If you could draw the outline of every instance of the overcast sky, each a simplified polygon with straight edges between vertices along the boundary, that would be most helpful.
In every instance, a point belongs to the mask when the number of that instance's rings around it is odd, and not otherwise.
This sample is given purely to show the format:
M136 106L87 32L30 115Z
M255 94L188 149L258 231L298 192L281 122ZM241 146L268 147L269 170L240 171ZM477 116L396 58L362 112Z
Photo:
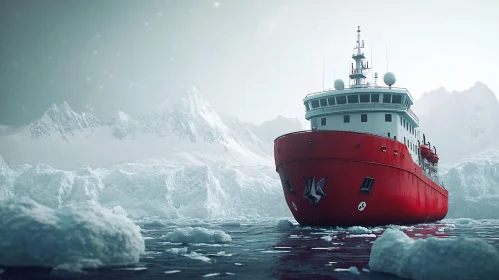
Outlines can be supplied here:
M389 58L388 69L397 75L396 86L407 87L416 99L424 92L443 86L451 90L462 90L472 86L478 80L488 85L495 93L499 93L499 81L497 77L499 32L499 2L494 0L457 1L443 0L437 1L413 0L345 1L291 0L287 1L257 0L194 1L66 0L1 0L0 5L0 123L21 125L41 116L51 104L66 101L77 111L92 109L98 117L105 118L119 110L135 115L153 109L169 96L185 94L186 87L194 84L218 112L256 123L281 115L303 119L304 109L301 100L307 93L323 90L322 62L326 60L325 77L326 87L331 87L335 77L347 80L357 28L360 24L369 62L381 76L387 71L386 52Z

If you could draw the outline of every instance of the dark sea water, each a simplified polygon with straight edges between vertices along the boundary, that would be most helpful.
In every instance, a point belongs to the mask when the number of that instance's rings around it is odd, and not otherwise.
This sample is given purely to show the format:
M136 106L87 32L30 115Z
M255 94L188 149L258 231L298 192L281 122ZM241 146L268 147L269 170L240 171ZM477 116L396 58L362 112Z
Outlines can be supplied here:
M6 267L0 275L1 280L15 279L222 279L402 279L392 275L369 271L368 264L372 243L387 227L374 228L375 236L355 234L339 228L303 228L296 226L288 229L277 227L278 220L268 221L219 223L192 225L212 229L222 230L232 237L232 241L225 244L205 244L201 243L187 244L172 243L165 241L163 235L185 226L179 225L163 225L159 224L141 225L146 242L146 252L142 257L140 263L129 267L96 269L79 272L71 272L60 270L48 271L37 271L33 269L23 268L12 270ZM437 223L405 227L391 226L400 229L412 238L424 238L428 235L444 238L452 238L460 235L483 238L499 250L499 220L448 220ZM349 273L348 268L352 266L358 268L359 274Z

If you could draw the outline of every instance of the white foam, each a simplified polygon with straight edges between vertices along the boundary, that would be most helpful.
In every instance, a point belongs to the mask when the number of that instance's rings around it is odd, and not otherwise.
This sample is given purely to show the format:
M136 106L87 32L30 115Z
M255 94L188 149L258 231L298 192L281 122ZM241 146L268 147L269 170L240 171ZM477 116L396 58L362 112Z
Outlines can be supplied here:
M137 263L141 254L145 252L144 240L140 232L140 228L127 218L121 215L117 215L94 202L86 202L64 207L54 210L39 204L28 198L14 198L1 201L0 206L0 253L0 264L8 266L36 266L74 268L120 265L127 265Z

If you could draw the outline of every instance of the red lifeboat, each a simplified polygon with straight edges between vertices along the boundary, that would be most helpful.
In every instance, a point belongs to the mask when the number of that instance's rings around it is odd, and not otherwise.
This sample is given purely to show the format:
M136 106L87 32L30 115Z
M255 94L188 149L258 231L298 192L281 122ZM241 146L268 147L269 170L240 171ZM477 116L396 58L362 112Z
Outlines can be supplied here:
M437 154L434 154L432 162L431 160L430 162L434 164L438 163L439 159L439 158Z
M430 151L430 156L427 157L429 158L427 158L429 162L434 164L438 162L438 157L431 149Z
M420 145L420 153L423 158L426 158L431 154L430 149L428 146L423 144L424 145Z

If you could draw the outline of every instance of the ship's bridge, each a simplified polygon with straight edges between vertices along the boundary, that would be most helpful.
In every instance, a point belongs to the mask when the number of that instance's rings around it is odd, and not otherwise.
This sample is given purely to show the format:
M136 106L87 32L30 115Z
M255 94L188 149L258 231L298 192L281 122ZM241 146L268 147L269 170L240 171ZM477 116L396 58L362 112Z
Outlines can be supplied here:
M415 127L419 127L419 119L410 108L413 104L414 100L407 89L403 88L372 86L365 86L363 87L352 87L345 89L338 90L332 89L307 95L304 101L306 112L305 118L312 121L317 118L325 115L366 112L393 112L404 116L411 125ZM320 127L314 126L318 129Z

